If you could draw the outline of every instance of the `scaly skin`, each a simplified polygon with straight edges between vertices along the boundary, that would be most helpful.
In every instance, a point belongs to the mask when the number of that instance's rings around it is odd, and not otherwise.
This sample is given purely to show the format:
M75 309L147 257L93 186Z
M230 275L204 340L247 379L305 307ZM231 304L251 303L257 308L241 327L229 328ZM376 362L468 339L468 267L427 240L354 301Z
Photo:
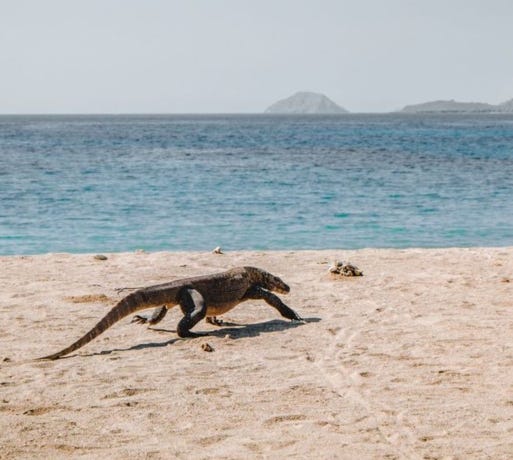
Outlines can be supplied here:
M194 337L199 336L189 330L206 317L213 317L227 312L240 303L250 299L262 299L279 311L281 315L289 319L299 321L303 320L296 313L282 302L279 297L271 292L288 293L291 288L279 278L264 270L253 267L237 267L221 273L181 279L167 283L139 289L123 298L87 333L81 338L69 346L58 352L41 358L54 360L75 351L91 341L121 319L140 310L159 306L149 318L137 315L133 319L138 322L149 322L154 325L164 317L167 310L179 304L184 315L177 328L177 332L180 337Z

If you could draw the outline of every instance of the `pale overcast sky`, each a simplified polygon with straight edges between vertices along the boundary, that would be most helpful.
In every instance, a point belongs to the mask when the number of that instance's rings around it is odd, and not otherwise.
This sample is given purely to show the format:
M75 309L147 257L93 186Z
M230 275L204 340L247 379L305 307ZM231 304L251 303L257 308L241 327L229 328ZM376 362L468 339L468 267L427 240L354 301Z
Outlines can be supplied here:
M440 99L497 103L513 98L513 0L144 0L0 0L0 113L148 113L261 112L270 104L301 90L321 92L353 112L392 111L407 104Z

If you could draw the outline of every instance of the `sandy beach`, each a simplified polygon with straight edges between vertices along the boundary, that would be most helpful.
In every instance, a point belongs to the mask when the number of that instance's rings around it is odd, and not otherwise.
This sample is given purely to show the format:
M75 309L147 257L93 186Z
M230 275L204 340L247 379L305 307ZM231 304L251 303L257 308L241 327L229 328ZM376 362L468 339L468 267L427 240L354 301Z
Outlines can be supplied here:
M108 260L96 260L93 253L0 257L0 458L199 458L452 459L510 459L513 455L513 248L458 249L361 250L201 253L137 253L105 254ZM247 301L222 317L231 324L219 328L202 322L194 330L212 332L207 338L178 339L175 331L180 309L174 309L154 328L130 323L129 316L69 357L55 361L38 361L33 358L58 351L86 333L122 296L115 289L161 283L182 277L212 273L243 264L261 267L283 278L291 287L291 293L281 298L307 320L306 324L290 323L261 301ZM348 260L365 272L363 277L337 278L327 273L333 260ZM206 342L214 349L204 352Z

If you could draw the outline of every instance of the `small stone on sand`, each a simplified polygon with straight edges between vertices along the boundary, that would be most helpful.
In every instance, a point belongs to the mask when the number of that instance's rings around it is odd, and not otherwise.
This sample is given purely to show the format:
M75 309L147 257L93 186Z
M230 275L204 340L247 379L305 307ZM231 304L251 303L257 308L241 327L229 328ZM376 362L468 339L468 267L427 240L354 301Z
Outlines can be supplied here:
M201 346L202 350L208 352L213 352L214 350L214 349L211 345L207 343L203 343Z

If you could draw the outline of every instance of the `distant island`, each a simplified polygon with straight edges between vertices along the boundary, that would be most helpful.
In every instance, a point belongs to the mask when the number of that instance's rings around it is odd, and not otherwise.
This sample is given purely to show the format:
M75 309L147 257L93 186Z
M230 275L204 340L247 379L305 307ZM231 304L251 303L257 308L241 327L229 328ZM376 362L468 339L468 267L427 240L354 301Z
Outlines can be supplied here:
M498 113L513 112L513 99L497 105L485 103L475 102L460 102L453 100L446 100L432 101L414 105L407 105L399 112L406 113L427 113L431 112L436 113Z
M319 93L302 91L298 92L287 98L278 101L267 108L264 113L273 114L345 114L350 112L340 106L323 94ZM513 99L504 102L496 105L482 102L461 102L454 100L439 100L426 102L417 104L407 105L397 112L402 113L513 113Z
M501 112L509 112L513 113L513 99L512 99L498 105L498 108L499 106Z
M273 104L265 110L265 113L276 114L337 114L348 113L348 111L334 102L326 96L322 94L310 92L298 92L293 95L285 99L279 101Z

